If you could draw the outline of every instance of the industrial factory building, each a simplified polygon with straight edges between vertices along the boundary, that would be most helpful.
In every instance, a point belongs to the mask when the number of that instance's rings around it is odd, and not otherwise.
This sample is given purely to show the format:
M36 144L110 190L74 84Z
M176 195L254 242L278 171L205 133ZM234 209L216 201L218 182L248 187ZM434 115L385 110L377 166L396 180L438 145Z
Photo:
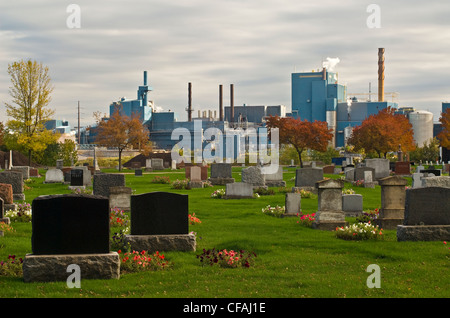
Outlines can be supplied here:
M270 116L292 117L310 121L325 121L334 133L333 144L336 148L345 146L346 140L351 134L353 127L360 125L368 117L388 107L395 108L397 113L403 114L408 117L413 127L415 141L421 147L438 133L439 128L433 121L433 114L427 111L398 106L394 99L397 93L385 93L384 86L385 51L382 47L378 51L378 94L364 94L348 94L346 86L338 83L338 74L325 68L318 71L291 73L291 112L286 111L286 105L234 105L234 84L229 85L229 106L224 106L223 102L224 96L223 85L218 85L218 107L213 110L193 110L192 105L192 84L188 82L187 109L188 121L178 121L176 113L169 111L155 111L155 106L148 99L148 94L152 89L147 82L147 72L144 71L143 85L138 87L136 99L128 99L124 98L110 105L110 116L120 104L122 115L137 114L150 131L150 139L156 148L170 150L180 141L171 135L178 128L182 128L194 135L194 130L200 127L203 132L209 128L216 128L224 134L237 130L244 131L257 131L265 126L266 119ZM81 140L85 140L89 143L95 143L96 127L83 131ZM442 103L442 111L450 107L450 103ZM385 96L392 94L392 101L387 101ZM377 100L372 100L372 95L378 96ZM203 145L209 141L201 139Z

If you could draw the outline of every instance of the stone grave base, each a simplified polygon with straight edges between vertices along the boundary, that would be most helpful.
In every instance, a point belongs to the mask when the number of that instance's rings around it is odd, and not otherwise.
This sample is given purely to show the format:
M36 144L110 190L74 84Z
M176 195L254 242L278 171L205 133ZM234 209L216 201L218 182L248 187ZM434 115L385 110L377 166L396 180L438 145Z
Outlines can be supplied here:
M189 187L192 188L203 188L204 186L204 182L202 181L189 181Z
M450 225L419 225L415 226L403 225L397 225L397 240L400 241L446 241L450 240Z
M118 253L112 252L103 254L68 254L46 255L42 255L26 254L23 264L23 276L24 282L38 282L65 281L74 271L67 272L67 267L72 264L77 264L80 268L80 273L81 279L120 279L120 261Z
M315 220L312 224L312 228L315 229L321 230L334 231L338 227L346 226L345 215L343 211L318 211L316 214Z
M278 180L275 180L271 181L265 181L265 186L270 187L286 187L286 183L287 182Z
M142 251L144 250L149 252L164 251L196 251L196 238L194 234L173 234L171 235L125 235L124 240L125 244L129 244L131 250Z
M225 185L229 183L234 183L235 181L235 179L233 178L209 178L209 182L210 181L212 185Z
M87 187L83 186L69 186L68 189L71 190L81 189L83 190Z
M25 200L25 194L21 193L16 193L18 194L13 194L13 201L21 201Z

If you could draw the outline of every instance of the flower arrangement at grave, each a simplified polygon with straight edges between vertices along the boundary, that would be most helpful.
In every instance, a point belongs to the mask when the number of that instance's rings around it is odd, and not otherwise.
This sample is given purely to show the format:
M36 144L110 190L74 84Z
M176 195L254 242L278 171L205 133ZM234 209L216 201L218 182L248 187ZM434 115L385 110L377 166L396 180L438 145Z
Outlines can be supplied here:
M193 225L197 224L202 223L199 218L195 216L195 213L193 213L188 215L189 223L191 225Z
M297 213L297 217L299 218L297 221L297 223L303 226L310 227L311 227L313 222L315 221L315 217L316 213L306 214L301 214Z
M7 276L18 277L23 276L23 272L22 268L23 260L22 258L16 258L16 255L11 255L11 253L6 261L0 261L0 276Z
M127 227L129 223L129 217L122 209L115 207L110 209L110 226L113 227Z
M299 193L301 194L301 198L314 198L315 196L312 192L304 189L299 189L301 190L296 190L295 193Z
M144 250L140 252L134 250L130 252L121 253L123 252L119 249L118 252L120 259L120 267L121 273L129 273L145 271L153 271L166 269L170 267L171 263L165 259L165 256L157 251L155 253L151 254Z
M336 233L336 237L341 239L348 240L360 240L377 239L383 236L382 230L378 226L374 226L370 221L366 223L355 223L351 225L343 227L337 227L335 233Z
M343 189L342 192L343 195L348 195L355 194L355 191L352 189Z
M281 206L277 205L275 206L267 205L266 207L262 208L262 213L268 215L276 217L281 217L285 212L285 206Z
M364 187L364 180L355 180L357 181L352 181L352 185L355 186L360 187Z
M9 218L11 222L31 222L32 211L31 210L31 205L28 203L21 203L17 205L17 209L13 210L9 210L5 211L5 217Z
M15 230L11 225L7 224L4 222L0 222L0 232L6 232L4 233L11 232L15 232Z
M180 180L178 179L173 182L172 183L172 188L175 189L185 189L190 190L189 179Z
M274 195L275 193L276 192L272 189L270 189L262 187L258 187L253 189L253 192L258 194L259 196L264 195Z
M112 250L117 250L122 249L127 250L130 248L125 246L124 240L124 236L129 233L130 228L129 225L130 220L129 219L129 215L125 213L122 209L115 207L110 209L110 227L115 229L111 236L110 241L110 245Z
M84 188L78 187L73 189L70 191L74 194L91 194L93 193L92 189L88 188Z
M156 176L149 182L157 184L169 184L170 182L170 178L167 176Z
M220 267L227 268L233 268L242 267L249 268L254 262L254 258L257 258L256 253L243 250L237 251L224 249L220 251L214 248L208 250L204 249L202 254L197 255L198 260L199 259L203 266L207 265L212 266L216 264Z
M377 207L376 209L367 211L365 211L360 215L356 217L356 221L362 223L368 223L368 222L372 223L378 218L379 214L379 210Z
M216 199L222 198L224 197L226 192L225 189L219 189L215 190L211 195L211 198L218 198Z
M202 187L204 188L208 188L213 187L213 184L209 181L205 181L204 183L203 181Z

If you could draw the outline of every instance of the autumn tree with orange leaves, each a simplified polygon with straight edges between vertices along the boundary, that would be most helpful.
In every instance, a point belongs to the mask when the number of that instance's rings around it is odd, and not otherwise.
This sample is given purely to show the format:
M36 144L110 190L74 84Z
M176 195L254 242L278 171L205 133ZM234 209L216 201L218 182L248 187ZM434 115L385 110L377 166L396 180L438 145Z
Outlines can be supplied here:
M118 149L119 155L119 172L121 169L121 159L123 150L130 148L139 149L140 152L146 153L150 151L149 140L149 131L141 122L138 116L129 117L121 114L119 106L108 120L102 120L98 122L98 134L96 138L96 143L106 147L114 147Z
M356 151L364 150L366 153L375 152L381 159L382 155L386 158L387 153L397 151L400 149L403 153L413 151L416 147L414 139L412 126L407 117L401 114L396 114L393 108L389 107L382 110L378 113L370 116L363 121L360 125L354 128L350 137L347 141L348 144L353 145Z
M445 148L450 149L450 108L447 108L446 111L441 113L441 116L439 120L441 122L442 128L441 132L437 135L437 137L440 141L440 145Z
M300 162L300 166L303 167L303 164L301 155L305 150L309 149L323 152L327 150L327 147L333 136L331 128L329 130L326 122L317 121L311 122L307 120L302 120L299 118L288 117L270 116L268 119L266 124L269 129L275 128L279 128L279 142L282 144L289 144L293 146L297 152Z

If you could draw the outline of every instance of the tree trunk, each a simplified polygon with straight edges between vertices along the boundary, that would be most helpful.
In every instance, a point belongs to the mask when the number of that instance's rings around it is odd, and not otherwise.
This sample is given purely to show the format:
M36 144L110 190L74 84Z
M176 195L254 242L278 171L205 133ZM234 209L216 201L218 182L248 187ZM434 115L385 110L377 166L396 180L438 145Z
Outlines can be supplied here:
M31 150L28 150L28 166L31 166ZM12 166L12 163L11 164Z
M120 149L119 147L119 173L121 170L121 157L123 149Z

